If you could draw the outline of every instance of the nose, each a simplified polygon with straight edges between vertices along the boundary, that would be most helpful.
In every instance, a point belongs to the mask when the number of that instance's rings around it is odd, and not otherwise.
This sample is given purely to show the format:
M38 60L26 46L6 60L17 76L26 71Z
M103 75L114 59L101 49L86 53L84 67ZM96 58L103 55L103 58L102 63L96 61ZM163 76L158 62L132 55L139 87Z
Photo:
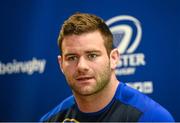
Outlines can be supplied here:
M81 57L82 58L79 58L77 66L78 72L87 72L89 69L88 62L85 58Z

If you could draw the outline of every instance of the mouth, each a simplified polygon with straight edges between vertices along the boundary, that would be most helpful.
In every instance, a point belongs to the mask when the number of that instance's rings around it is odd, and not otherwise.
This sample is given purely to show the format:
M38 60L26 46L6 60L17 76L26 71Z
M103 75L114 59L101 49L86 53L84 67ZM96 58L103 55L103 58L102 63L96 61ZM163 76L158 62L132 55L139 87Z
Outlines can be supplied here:
M76 80L80 82L86 82L93 79L95 77L77 77Z

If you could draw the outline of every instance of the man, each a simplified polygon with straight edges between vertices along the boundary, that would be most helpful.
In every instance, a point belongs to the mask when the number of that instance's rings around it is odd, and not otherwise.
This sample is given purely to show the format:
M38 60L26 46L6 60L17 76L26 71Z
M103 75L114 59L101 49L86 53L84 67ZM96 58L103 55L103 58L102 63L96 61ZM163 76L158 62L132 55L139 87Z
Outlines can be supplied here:
M117 49L113 49L112 44L113 40L113 36L108 27L103 20L98 17L94 15L81 13L76 13L67 20L63 24L58 40L58 44L61 51L61 56L58 56L60 67L65 76L68 83L72 90L73 96L69 97L59 104L58 106L41 118L41 121L46 122L54 121L65 122L91 122L95 121L99 122L103 121L104 122L133 122L137 121L141 122L150 121L148 122L157 121L164 121L169 122L174 121L172 117L169 112L157 103L148 97L142 94L136 90L131 88L127 86L123 83L118 81L115 74L115 69L119 60L119 54Z

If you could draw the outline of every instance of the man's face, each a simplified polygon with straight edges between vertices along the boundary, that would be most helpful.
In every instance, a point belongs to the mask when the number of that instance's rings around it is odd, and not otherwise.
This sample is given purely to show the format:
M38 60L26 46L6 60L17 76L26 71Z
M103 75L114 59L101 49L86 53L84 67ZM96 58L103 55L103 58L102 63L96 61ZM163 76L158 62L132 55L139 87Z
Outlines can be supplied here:
M100 91L107 85L110 80L111 75L110 60L107 53L106 49L104 45L104 41L99 31L95 31L93 32L87 33L80 35L73 35L67 36L63 39L62 44L62 55L58 60L60 64L62 70L70 87L71 87L74 93L85 96L94 94Z

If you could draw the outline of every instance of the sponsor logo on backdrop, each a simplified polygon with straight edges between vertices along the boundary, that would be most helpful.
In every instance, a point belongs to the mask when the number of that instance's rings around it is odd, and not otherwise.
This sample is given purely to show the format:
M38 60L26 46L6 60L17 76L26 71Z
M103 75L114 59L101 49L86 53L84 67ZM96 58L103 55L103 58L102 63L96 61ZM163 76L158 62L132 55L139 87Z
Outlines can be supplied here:
M139 20L132 16L126 15L120 15L122 16L117 16L109 19L109 20L106 21L106 24L109 26L114 38L113 41L114 46L118 48L119 53L121 54L120 58L119 63L116 70L116 75L121 76L135 75L136 69L146 66L145 54L140 52L138 53L135 52L135 51L138 47L141 41L142 33L142 28ZM152 93L153 91L153 85L152 81L143 81L138 82L128 82L128 86L129 85L135 88L144 93Z
M4 63L0 61L0 75L11 74L15 74L24 73L30 75L31 75L36 72L39 72L37 73L41 74L43 73L45 69L46 61L45 59L38 59L34 57L30 60L26 61L19 61L15 59L14 58L11 62L5 63Z

